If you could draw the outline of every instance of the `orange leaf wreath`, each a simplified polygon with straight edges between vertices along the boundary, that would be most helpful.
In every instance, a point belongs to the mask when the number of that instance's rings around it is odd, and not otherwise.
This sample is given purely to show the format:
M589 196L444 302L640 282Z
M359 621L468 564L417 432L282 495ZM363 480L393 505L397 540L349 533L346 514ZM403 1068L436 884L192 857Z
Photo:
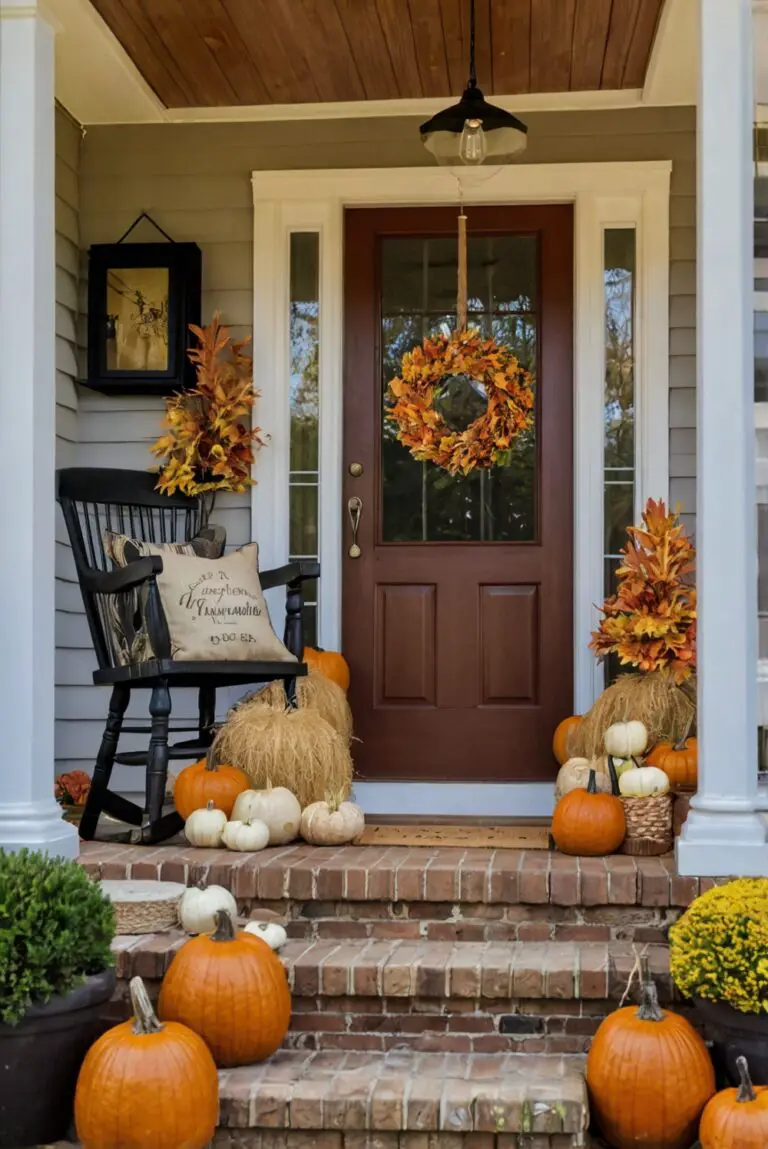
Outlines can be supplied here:
M386 417L398 426L397 437L417 460L432 462L450 473L467 475L476 468L490 468L508 451L517 435L532 426L535 397L532 377L509 349L481 336L475 329L425 338L422 345L403 355L400 375L390 381L388 393L392 406ZM441 385L450 378L459 375L468 376L484 385L488 408L463 431L451 430L433 406Z
M623 551L623 562L617 571L620 581L616 595L605 600L598 630L593 632L590 648L601 658L611 653L617 654L622 665L632 665L645 672L663 671L671 675L676 683L681 684L696 670L696 637L697 595L691 580L695 567L695 549L677 515L668 512L663 501L649 499L644 513L642 527L628 527L629 540Z

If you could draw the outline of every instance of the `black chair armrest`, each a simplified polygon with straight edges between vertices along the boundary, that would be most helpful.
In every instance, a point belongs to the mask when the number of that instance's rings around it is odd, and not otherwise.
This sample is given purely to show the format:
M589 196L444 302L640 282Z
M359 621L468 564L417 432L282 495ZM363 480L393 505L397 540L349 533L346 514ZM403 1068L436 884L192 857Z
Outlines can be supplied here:
M320 577L320 564L314 561L291 562L281 567L259 573L260 581L264 590L279 586L300 585L302 582Z
M117 594L144 584L163 571L163 559L159 556L146 556L118 568L106 572L90 570L80 571L80 581L87 591L96 594Z

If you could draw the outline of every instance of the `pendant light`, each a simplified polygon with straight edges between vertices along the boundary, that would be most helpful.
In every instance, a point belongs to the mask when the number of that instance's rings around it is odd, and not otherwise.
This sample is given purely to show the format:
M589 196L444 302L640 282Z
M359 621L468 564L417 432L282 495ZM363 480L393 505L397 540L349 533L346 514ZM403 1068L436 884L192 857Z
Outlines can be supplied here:
M487 102L477 84L475 58L475 0L470 0L470 51L468 84L459 102L439 112L420 127L421 138L424 145L440 165L453 166L465 165L478 166L487 161L496 165L506 163L526 148L527 126L510 113Z

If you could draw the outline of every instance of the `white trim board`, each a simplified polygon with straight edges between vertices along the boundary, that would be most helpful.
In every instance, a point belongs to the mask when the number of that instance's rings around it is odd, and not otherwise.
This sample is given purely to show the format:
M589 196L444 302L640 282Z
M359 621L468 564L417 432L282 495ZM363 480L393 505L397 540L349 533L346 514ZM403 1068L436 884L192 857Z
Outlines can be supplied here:
M610 226L629 226L637 229L636 363L637 511L649 496L667 499L669 478L668 389L669 365L669 211L670 161L527 165L499 168L495 175L463 174L462 187L465 204L574 203L574 706L577 713L587 709L602 688L598 665L586 647L597 617L594 605L603 598L603 428L604 340L603 230ZM319 519L321 578L319 626L321 644L331 648L340 642L343 511L342 505L343 233L345 207L392 205L449 205L457 203L457 179L450 170L437 168L253 172L254 220L254 375L262 394L257 421L271 433L270 449L260 453L252 499L252 520L265 565L279 565L288 557L289 381L288 301L290 233L316 230L320 237L320 496ZM475 786L453 786L465 810ZM487 786L483 787L490 814L498 810ZM551 810L551 787L543 811Z
M551 815L554 793L554 783L476 783L470 784L411 782L374 782L356 781L353 785L353 800L360 805L367 816L391 815L433 817L545 817Z

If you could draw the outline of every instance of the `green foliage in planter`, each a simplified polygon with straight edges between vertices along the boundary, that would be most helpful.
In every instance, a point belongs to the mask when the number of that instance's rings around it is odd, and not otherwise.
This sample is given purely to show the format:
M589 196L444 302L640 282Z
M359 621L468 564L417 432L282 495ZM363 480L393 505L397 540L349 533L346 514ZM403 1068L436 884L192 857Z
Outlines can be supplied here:
M725 1003L742 1012L760 1014L768 1013L768 879L737 879L709 890L695 899L680 919L670 930L670 970L675 984L685 995Z
M68 993L90 975L101 972L113 963L110 944L115 932L114 908L97 885L91 882L83 868L75 863L24 850L18 853L0 853L0 1021L14 1025L23 1017L30 1005L44 1003L53 995Z

